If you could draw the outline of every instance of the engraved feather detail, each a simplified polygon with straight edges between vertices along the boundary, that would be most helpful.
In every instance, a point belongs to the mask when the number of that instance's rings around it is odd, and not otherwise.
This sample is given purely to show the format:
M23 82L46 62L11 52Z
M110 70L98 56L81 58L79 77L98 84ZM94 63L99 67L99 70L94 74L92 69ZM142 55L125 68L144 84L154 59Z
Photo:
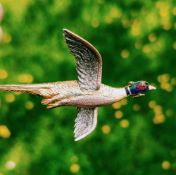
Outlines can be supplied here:
M92 132L95 128L97 124L97 115L98 109L97 107L95 108L78 108L77 119L76 117L75 124L75 128L74 132L75 136L75 141L77 141L85 137Z
M100 55L98 51L89 43L82 38L72 32L68 30L64 29L64 34L66 42L72 54L75 56L76 60L76 67L78 75L79 85L82 91L83 90L97 90L99 89L101 84L102 68L102 60Z

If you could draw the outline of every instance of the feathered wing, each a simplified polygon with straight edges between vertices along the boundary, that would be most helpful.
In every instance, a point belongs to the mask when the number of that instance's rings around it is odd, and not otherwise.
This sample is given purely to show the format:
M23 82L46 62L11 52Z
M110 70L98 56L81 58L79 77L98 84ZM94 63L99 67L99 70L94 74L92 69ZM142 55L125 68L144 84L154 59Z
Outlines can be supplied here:
M95 47L94 47L88 42L79 36L70 31L66 29L64 29L64 34L66 42L72 54L75 56L79 83L81 90L97 90L99 89L101 84L102 70L102 61L101 56Z
M97 124L97 116L98 108L96 107L94 108L78 108L77 118L76 118L75 122L75 126L74 133L75 141L77 141L85 137L92 132L95 128Z

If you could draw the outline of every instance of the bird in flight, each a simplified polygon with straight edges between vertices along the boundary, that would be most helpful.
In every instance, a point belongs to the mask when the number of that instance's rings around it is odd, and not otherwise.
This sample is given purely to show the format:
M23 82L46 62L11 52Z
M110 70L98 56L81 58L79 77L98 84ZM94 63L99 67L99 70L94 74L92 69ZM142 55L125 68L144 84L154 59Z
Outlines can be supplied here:
M75 122L74 128L74 132L75 142L85 137L92 132L95 128L97 124L98 107L101 106L110 104L121 100L129 96L137 97L142 96L149 90L155 90L156 88L145 81L129 82L128 85L119 88L111 87L102 83L101 84L102 74L102 59L100 54L94 46L84 39L76 34L67 29L63 29L65 40L70 51L75 58L76 62L76 68L78 76L78 80L57 82L37 84L20 84L0 85L0 91L9 91L24 92L42 96L43 97L42 104L46 105L48 109L57 107L62 106L73 106L77 107L77 116Z

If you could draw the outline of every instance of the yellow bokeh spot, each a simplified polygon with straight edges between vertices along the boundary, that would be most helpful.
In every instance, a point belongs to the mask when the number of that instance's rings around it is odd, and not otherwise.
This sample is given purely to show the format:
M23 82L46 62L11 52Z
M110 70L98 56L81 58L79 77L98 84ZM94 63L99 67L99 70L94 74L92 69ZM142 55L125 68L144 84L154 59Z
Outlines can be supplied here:
M156 1L156 6L159 10L161 18L162 16L163 18L168 16L169 8L168 4L164 2L158 1L157 3Z
M29 110L33 109L34 105L33 102L29 101L27 103L26 101L25 108Z
M149 45L144 45L142 49L142 51L146 54L151 52L151 47L150 49Z
M154 42L156 39L156 35L152 33L152 34L149 35L148 38L150 42Z
M170 78L170 75L166 73L167 74L162 74L157 77L157 79L160 83L163 82L168 82Z
M156 26L158 18L155 12L153 11L149 11L148 14L145 10L145 14L146 13L144 18L145 22L144 20L145 24L144 22L143 24L141 20L142 26L144 29L145 27L145 25L149 25L153 27Z
M110 126L108 125L103 125L101 129L104 134L109 134L111 130Z
M138 104L134 104L133 107L134 112L135 111L139 111L140 109L140 105Z
M32 83L33 79L33 76L30 74L22 74L18 76L18 78L19 82L24 83Z
M156 102L152 100L153 101L150 101L148 105L149 105L150 108L154 108L156 106Z
M118 9L114 7L112 7L111 11L110 9L110 14L109 15L113 18L120 18L122 15L121 11Z
M105 22L108 24L112 23L114 19L119 18L123 15L122 14L121 11L117 8L116 7L112 7L109 11L104 18Z
M167 170L171 168L171 165L169 161L165 160L164 160L161 165L164 170Z
M0 69L0 79L6 79L8 76L8 72L4 69Z
M121 51L121 57L125 59L129 57L129 51L125 49Z
M7 94L5 97L6 101L9 103L11 103L15 101L15 95L13 94Z
M171 85L172 84L166 83L161 83L160 87L161 85L161 89L165 90L169 92L171 92L173 89Z
M170 30L172 26L170 23L166 22L164 23L163 24L163 29L166 30Z
M162 112L162 107L160 105L156 105L154 108L154 112L157 114L161 114Z
M115 117L118 119L122 118L123 117L123 113L120 111L116 111L115 113Z
M170 9L168 3L167 3L163 1L164 2L158 1L156 4L156 6L159 10L159 14L161 17L161 23L163 27L164 30L168 30L171 29L172 25L171 25L170 21L169 17L170 19L169 15L170 13Z
M170 75L166 73L167 74L162 74L157 77L158 82L160 82L160 85L161 89L165 90L169 92L171 92L173 89L172 84L173 86L173 80L174 80L172 77L171 81L171 85L170 82Z
M120 102L116 102L112 104L112 107L115 109L120 109L122 105L121 104Z
M73 173L78 173L80 169L80 168L79 164L75 163L73 163L70 167L70 171Z
M3 33L3 38L2 39L4 43L10 43L12 39L10 35L7 33Z
M162 114L158 114L160 115L156 115L153 119L153 123L158 124L160 124L164 122L165 120L165 116Z
M6 127L8 126L2 125L0 125L0 137L7 138L9 138L11 134L10 130Z
M167 17L168 15L168 9L166 8L161 8L160 12L160 16L163 17Z
M141 32L140 24L138 20L134 20L132 23L131 28L131 32L133 36L138 36Z
M123 128L127 128L129 125L129 121L126 119L124 119L120 121L120 126Z

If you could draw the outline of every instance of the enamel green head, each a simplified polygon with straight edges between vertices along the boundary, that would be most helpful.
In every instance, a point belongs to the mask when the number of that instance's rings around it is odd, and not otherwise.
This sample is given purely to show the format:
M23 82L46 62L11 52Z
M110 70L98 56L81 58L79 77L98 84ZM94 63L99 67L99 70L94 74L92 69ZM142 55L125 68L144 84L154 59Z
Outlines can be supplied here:
M154 90L157 88L153 86L148 83L149 82L143 81L138 81L136 82L129 82L129 84L126 89L127 90L127 94L132 96L137 97L145 95L146 92L150 90Z

